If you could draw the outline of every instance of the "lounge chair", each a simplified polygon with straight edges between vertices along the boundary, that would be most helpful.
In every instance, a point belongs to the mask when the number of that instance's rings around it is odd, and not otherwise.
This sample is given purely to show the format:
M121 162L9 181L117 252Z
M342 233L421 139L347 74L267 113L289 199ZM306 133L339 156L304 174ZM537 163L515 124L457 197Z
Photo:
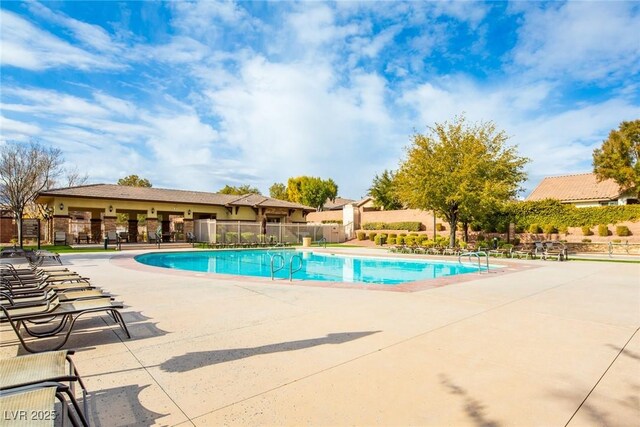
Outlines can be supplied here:
M20 332L21 326L31 336L37 338L53 337L59 334L63 336L62 341L46 350L58 350L64 346L69 338L78 318L86 314L102 312L109 314L119 325L128 338L131 337L122 316L118 310L124 308L122 303L112 301L109 296L91 299L87 299L70 302L61 302L57 293L44 304L25 306L16 303L7 292L0 292L10 304L6 305L0 305L0 323L8 322L11 326L24 349L29 352L34 353L45 350L35 350L26 343ZM27 326L27 322L41 324L53 323L56 319L60 320L47 331L36 331ZM68 331L64 332L66 326Z
M535 251L533 246L524 244L526 245L517 246L512 249L511 254L512 254L512 258L515 257L519 258L524 257L527 259L530 257L533 259L535 258Z
M81 412L78 404L68 387L62 383L48 382L30 386L0 391L0 405L3 409L5 425L21 425L28 426L57 424L56 399L61 403L62 412L59 423L64 426L66 422L67 416L72 426L90 426L85 416ZM71 399L73 411L66 400L65 395Z
M90 242L90 237L88 233L83 232L79 232L77 236L76 241L78 243L84 242L87 244L91 243Z
M563 261L567 258L566 253L566 248L563 244L549 241L544 242L544 246L543 259L551 258L556 259L559 261Z
M66 232L62 231L56 231L54 234L54 245L66 245L67 235L66 237Z
M64 388L60 388L60 384L55 384L55 388L59 393L67 387L69 391L68 395L82 425L87 425L86 419L88 406L87 399L87 390L70 356L75 352L71 350L54 351L0 359L0 391L10 394L16 394L22 391L49 387L52 383L64 383ZM75 386L76 382L81 387L84 405L84 415L83 415L75 398Z

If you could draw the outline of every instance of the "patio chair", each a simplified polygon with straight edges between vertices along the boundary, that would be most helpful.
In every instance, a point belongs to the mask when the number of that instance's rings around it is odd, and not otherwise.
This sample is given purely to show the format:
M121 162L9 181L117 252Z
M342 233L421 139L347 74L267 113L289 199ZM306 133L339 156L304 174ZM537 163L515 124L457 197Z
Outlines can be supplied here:
M44 350L36 350L27 344L20 332L21 326L29 336L37 338L53 337L59 334L62 335L62 341L46 350L58 350L64 346L69 338L79 317L91 313L105 312L111 316L124 332L127 338L131 338L129 332L122 316L118 310L124 308L122 303L112 301L108 296L98 298L79 300L71 302L61 302L57 293L44 304L25 306L17 304L6 292L0 292L9 302L8 305L0 305L0 323L9 323L24 349L33 354ZM55 324L47 330L33 330L31 326L27 326L27 322L41 325L53 323Z
M66 245L67 235L66 237L66 232L62 231L56 231L54 234L54 245Z
M194 234L190 232L188 232L187 231L186 236L187 243L196 243L196 238Z
M0 391L9 393L17 389L32 388L42 388L53 382L68 385L70 401L79 417L84 419L83 425L87 425L86 418L88 413L87 390L71 358L74 351L70 350L61 350L52 352L47 352L0 359ZM80 385L84 404L84 415L80 412L78 403L75 397L75 383ZM54 387L58 389L58 384Z
M557 261L562 261L566 259L566 250L565 246L560 243L556 243L549 241L544 242L544 246L543 259L552 258L559 260Z
M84 232L79 232L76 241L77 243L86 242L84 243L89 244L90 242L90 237L88 233Z
M118 238L120 242L124 242L129 243L129 241L130 237L128 232L121 232L117 233L117 238Z
M117 233L114 231L109 231L105 234L107 234L107 238L108 244L115 244L119 242L119 238Z
M535 251L533 246L524 244L524 245L517 246L513 248L511 252L512 258L515 257L519 258L524 257L526 259L530 258L534 259L535 257Z

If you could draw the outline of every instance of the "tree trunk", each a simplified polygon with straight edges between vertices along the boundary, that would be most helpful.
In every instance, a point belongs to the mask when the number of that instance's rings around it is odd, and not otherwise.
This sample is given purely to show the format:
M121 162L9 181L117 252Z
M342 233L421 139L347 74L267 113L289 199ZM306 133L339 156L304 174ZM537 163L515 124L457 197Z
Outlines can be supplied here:
M463 233L464 231L463 239L465 243L468 243L468 233L469 223L467 222L463 222Z
M16 210L15 216L16 214L17 234L18 240L20 248L23 248L22 224L22 221L23 211L21 210L17 211Z
M454 246L455 248L456 239L456 235L458 219L457 211L452 210L450 213L449 223L450 229L450 240L449 247L453 248Z

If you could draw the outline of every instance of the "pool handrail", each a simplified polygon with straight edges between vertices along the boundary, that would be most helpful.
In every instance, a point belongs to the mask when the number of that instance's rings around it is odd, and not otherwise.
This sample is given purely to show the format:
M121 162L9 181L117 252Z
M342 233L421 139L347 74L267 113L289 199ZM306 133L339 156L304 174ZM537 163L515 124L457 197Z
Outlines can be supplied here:
M303 266L303 260L300 254L295 254L290 258L289 265L289 281L293 281L293 274L301 270ZM294 270L293 265L293 263L294 259L298 259L299 263L298 267Z
M486 271L489 272L489 255L487 252L483 251L474 251L472 252L468 252L460 253L458 259L459 263L462 264L461 260L462 256L468 256L468 260L470 264L472 262L471 257L473 256L477 258L478 264L478 273L481 274L482 272L482 267L480 259L481 256L484 256L486 261Z
M276 273L284 268L286 263L285 264L285 259L283 255L281 254L270 254L271 260L270 258L271 279L271 280L275 280L275 273ZM275 265L275 259L281 259L282 261L281 265L279 267L275 268L274 263Z

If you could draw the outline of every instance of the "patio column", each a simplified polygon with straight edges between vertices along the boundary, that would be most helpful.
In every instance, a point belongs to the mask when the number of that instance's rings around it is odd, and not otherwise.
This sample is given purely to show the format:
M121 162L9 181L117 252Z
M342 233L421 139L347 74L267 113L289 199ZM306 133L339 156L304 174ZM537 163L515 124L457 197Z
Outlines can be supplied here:
M67 242L71 240L69 240L70 217L67 215L53 215L53 230L55 236L55 232L66 232ZM52 238L53 240L53 235Z
M164 240L164 236L170 236L170 227L171 221L168 219L163 219L161 223L163 238Z
M185 238L186 240L187 236L187 233L191 233L194 234L194 224L193 219L189 219L185 218L183 220L183 230Z
M116 217L114 216L106 216L105 214L104 219L104 229L105 235L110 232L116 232Z
M130 214L130 216L133 215L137 218L135 219L129 219L128 222L128 227L129 241L132 242L137 242L138 234L138 225L137 214Z
M147 231L147 241L150 241L149 240L148 236L153 235L155 235L158 226L158 222L157 218L151 218L147 217L146 223Z
M100 218L92 218L90 219L91 225L91 238L93 242L99 243L102 239L101 230L102 232L102 219Z

